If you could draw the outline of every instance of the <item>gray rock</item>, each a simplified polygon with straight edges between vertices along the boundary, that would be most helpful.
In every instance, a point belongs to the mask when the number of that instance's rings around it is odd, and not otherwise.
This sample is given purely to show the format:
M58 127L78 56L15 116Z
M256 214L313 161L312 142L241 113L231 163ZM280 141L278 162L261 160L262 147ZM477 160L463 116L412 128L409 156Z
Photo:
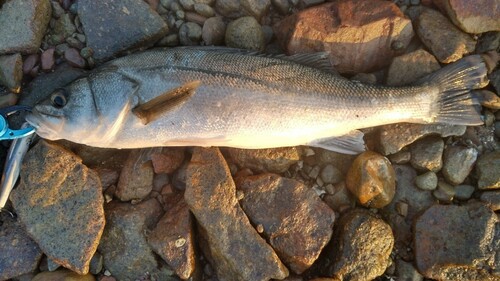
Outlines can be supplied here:
M371 84L373 85L377 84L377 77L375 74L371 73L358 73L351 77L352 82L353 81L359 81L367 84Z
M407 85L414 82L428 74L440 69L439 62L430 53L420 48L419 50L394 58L389 68L387 75L387 84L395 86Z
M51 0L50 2L52 9L52 15L53 17L58 18L64 14L65 12L65 11L61 6L59 2L54 0Z
M494 191L486 191L481 194L479 198L482 202L486 203L493 211L497 211L500 210L500 191L496 190Z
M399 123L397 124L382 126L379 132L379 140L381 145L380 150L385 155L392 154L397 152L407 145L410 144L424 136L432 134L437 134L443 137L452 136L459 136L464 134L467 126L457 125L431 124L431 125Z
M86 1L82 1L78 3L78 14L87 38L87 46L94 50L94 59L101 61L112 57L124 51L135 48L149 46L162 37L168 32L168 27L161 17L149 7L147 3L141 0L110 0L105 2L101 1L96 2Z
M180 20L184 20L185 18L185 12L183 10L179 10L175 12L175 14L176 18Z
M454 199L456 193L455 191L455 187L445 182L446 181L438 181L438 185L437 189L433 191L433 196L437 199L442 202L449 203Z
M18 93L20 90L21 83L23 72L22 70L23 66L21 54L17 53L17 54L10 55L0 56L0 84L1 84L8 88L13 92Z
M256 172L263 172L282 173L288 170L291 166L299 161L301 152L299 148L295 147L287 147L283 148L261 149L244 149L228 148L226 151L229 159L231 159L239 168L248 168Z
M341 182L333 187L333 191L329 192L323 196L323 199L328 206L332 209L337 212L341 212L346 210L347 208L351 208L355 206L357 201L353 198L351 194L347 188L344 182ZM327 187L328 190L328 184Z
M25 0L21 1L8 1L3 4L0 10L0 26L5 27L0 29L0 54L20 52L25 53L34 53L38 51L47 27L51 17L51 6L49 0Z
M192 0L179 0L179 4L186 10L193 10L195 2Z
M478 178L478 189L496 189L500 188L500 175L499 171L500 163L500 151L493 152L487 153L481 156L477 162L476 167L476 171Z
M495 233L495 227L498 227L499 220L496 214L484 204L477 202L461 206L451 205L434 205L416 219L414 241L415 260L418 270L427 278L441 280L497 280L490 272L495 270L493 262L495 253L500 250L497 240L499 233Z
M65 280L78 281L95 281L95 277L90 274L81 275L66 269L63 269L52 272L42 272L37 274L31 281L42 281L51 280L58 281L62 280L67 281Z
M242 17L229 23L227 27L225 37L225 41L226 45L230 47L246 49L253 50L258 50L262 51L265 46L265 39L260 25L255 18L248 16Z
M102 271L104 262L103 257L99 252L96 252L92 258L89 265L89 272L92 274L96 275L100 273Z
M266 14L269 9L271 5L271 0L240 0L241 7L242 7L246 14L255 18L259 20Z
M271 5L271 0L216 0L216 10L222 15L226 17L232 18L236 18L244 16L250 16L254 17L259 21L269 9Z
M200 148L196 147L193 152L193 157L187 169L187 182L184 197L199 225L199 233L204 242L201 243L202 249L216 271L218 280L255 280L284 279L288 274L288 270L281 262L274 251L256 231L252 226L239 205L236 196L236 189L228 167L217 148ZM250 264L253 266L243 266Z
M271 0L271 3L273 6L280 14L285 15L290 11L291 7L289 0Z
M344 176L340 170L331 164L327 164L321 171L320 175L322 180L325 184L336 184L341 182L344 178Z
M37 243L45 254L57 263L80 274L86 274L89 269L89 263L97 248L104 226L103 195L98 175L81 163L81 159L71 152L57 145L42 140L29 151L24 160L20 184L11 194L13 205L21 221L25 226L28 233Z
M409 162L411 159L411 152L407 150L403 150L405 151L400 151L394 154L392 154L388 156L391 163L396 164L404 164L409 163Z
M63 37L63 38L67 38L71 36L72 34L76 32L76 28L71 18L70 14L65 13L55 21L55 24L53 30L54 34L56 34Z
M36 270L42 256L42 252L37 245L28 235L20 223L10 216L7 212L4 211L0 213L0 249L3 249L0 253L0 280L5 280L23 275L32 272Z
M493 31L491 32L486 32L482 34L481 35L476 45L475 53L480 54L496 50L500 47L500 32L498 31Z
M182 24L179 30L179 40L181 44L185 46L198 45L201 39L202 33L202 29L198 24L191 22L187 22L183 24Z
M442 172L446 180L453 185L457 185L462 183L472 170L478 155L478 151L473 148L469 148L458 146L449 146L444 150L443 161L443 165Z
M455 198L459 200L466 200L470 199L472 195L475 190L475 187L471 185L459 185L455 187Z
M442 156L444 148L444 143L442 139L436 136L430 136L417 141L410 146L411 156L410 162L415 169L423 171L429 170L430 171L437 172L441 169L442 165Z
M142 200L150 193L153 187L153 180L154 172L152 163L148 154L149 149L137 149L131 151L121 171L115 194L121 201L138 200Z
M216 0L215 9L216 7L217 12L223 16L228 17L235 18L241 16L243 12L241 8L240 7L240 0Z
M396 274L397 280L414 281L422 281L423 277L411 263L403 261L402 259L397 259L396 262Z
M204 23L202 30L202 38L206 45L222 45L224 42L226 27L222 17L212 17L207 19Z
M213 8L206 4L201 3L197 3L195 4L194 5L194 10L199 14L205 17L210 18L208 17L213 17L215 16L215 12Z
M194 0L195 3L206 4L210 6L213 6L215 4L215 0Z
M161 216L163 211L161 206L156 199L153 198L136 205L114 201L111 202L105 206L107 223L99 245L99 252L103 255L105 268L118 280L135 280L149 275L157 280L176 280L171 276L173 272L157 260L154 254L147 243L146 235L155 225Z
M157 44L159 46L171 47L178 46L179 44L179 38L178 34L174 33L175 34L170 34L161 39Z
M415 183L417 187L423 190L432 190L436 189L438 181L437 175L434 172L430 171L416 177L415 179Z

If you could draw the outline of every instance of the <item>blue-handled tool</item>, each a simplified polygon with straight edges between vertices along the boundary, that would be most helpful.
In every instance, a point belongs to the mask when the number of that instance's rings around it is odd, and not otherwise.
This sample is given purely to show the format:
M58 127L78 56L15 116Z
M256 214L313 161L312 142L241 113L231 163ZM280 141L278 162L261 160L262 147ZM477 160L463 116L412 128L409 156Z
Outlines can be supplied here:
M25 137L30 135L35 132L35 128L29 125L23 128L16 130L10 129L7 120L8 116L20 111L30 111L31 107L19 105L14 105L16 106L11 106L3 108L0 108L0 140L11 140Z

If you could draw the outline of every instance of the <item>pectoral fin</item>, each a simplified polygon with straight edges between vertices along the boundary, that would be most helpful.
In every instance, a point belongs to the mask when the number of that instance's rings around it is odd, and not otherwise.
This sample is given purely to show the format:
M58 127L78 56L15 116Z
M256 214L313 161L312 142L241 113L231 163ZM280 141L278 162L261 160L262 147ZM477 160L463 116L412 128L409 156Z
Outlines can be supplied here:
M358 154L366 150L365 145L363 138L364 134L360 131L354 130L343 136L320 139L308 144L311 146L323 148L329 150L346 154Z
M150 100L143 104L141 104L132 109L132 111L136 116L140 118L142 123L145 125L154 120L162 113L173 109L181 105L187 101L195 92L202 81L196 80L187 83L179 87L172 89L157 97Z

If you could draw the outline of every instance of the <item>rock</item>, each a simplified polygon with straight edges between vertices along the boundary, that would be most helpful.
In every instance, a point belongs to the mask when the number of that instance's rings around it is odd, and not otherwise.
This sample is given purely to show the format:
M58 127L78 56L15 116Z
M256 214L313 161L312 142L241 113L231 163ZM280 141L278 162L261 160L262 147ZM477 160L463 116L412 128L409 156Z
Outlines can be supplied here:
M497 242L495 246L495 235L495 229L498 225L499 220L495 213L482 203L476 202L462 206L450 205L435 205L431 207L416 219L414 241L415 260L418 270L427 278L442 280L492 280L497 279L490 272L495 253L500 250Z
M490 81L490 83L494 88L495 89L497 94L500 93L500 69L497 69L488 75L488 77Z
M49 281L47 280L54 281L94 281L96 280L94 276L90 274L80 275L76 273L66 269L62 269L52 272L42 272L37 274L32 280L33 281Z
M202 249L216 271L218 280L253 280L284 279L288 274L288 270L281 262L274 251L259 235L252 226L237 202L235 185L231 177L229 169L218 149L214 148L201 148L195 147L193 153L193 157L187 169L187 182L184 197L199 225L200 236L207 242L202 244ZM253 266L243 266L251 263Z
M55 21L55 24L53 30L54 34L56 34L64 38L68 38L69 37L74 33L76 32L76 28L71 18L70 14L65 13Z
M173 204L156 225L154 229L151 233L148 239L149 244L154 251L163 258L181 279L185 280L192 276L195 269L195 261L196 263L194 232L193 226L194 222L192 218L188 207L185 201L181 198L175 197Z
M162 39L156 44L159 46L163 46L172 47L177 46L179 45L179 41L178 34L171 34L169 35L168 35Z
M179 5L180 3L182 7L186 10L193 10L194 6L194 4L195 4L193 0L179 0Z
M243 191L243 197L239 202L253 225L261 225L263 229L263 234L283 262L295 273L301 274L315 262L324 246L328 243L332 234L332 229L335 218L334 212L321 200L313 190L292 179L284 178L274 174L263 174L237 179L237 189Z
M411 155L412 155L410 162L415 169L422 171L428 171L438 172L442 167L442 156L444 148L444 144L443 140L439 137L435 136L431 136L424 138L417 141L410 146Z
M148 4L141 0L110 0L104 2L100 1L96 2L83 1L78 3L78 15L81 22L87 38L87 46L94 50L94 58L98 61L105 60L127 50L150 45L167 34L168 28L166 24L160 16L150 8Z
M208 18L213 17L215 16L215 12L213 9L213 8L206 4L201 3L197 3L195 4L194 5L194 10L199 14L203 16Z
M41 69L46 72L48 72L52 70L54 68L55 64L55 58L54 56L55 48L50 48L44 51L43 51L40 57L41 65Z
M150 193L153 188L153 182L154 170L148 154L149 149L137 149L131 151L122 169L115 194L121 201L138 200L142 200Z
M76 38L72 37L68 37L67 39L66 37L66 41L68 45L79 50L85 47L85 44L81 42Z
M475 190L475 187L471 185L459 185L455 187L455 198L459 200L466 200L470 199L472 195Z
M102 271L103 267L103 256L98 252L96 252L92 258L90 262L89 268L89 272L95 275L99 274Z
M323 197L324 202L333 210L337 212L342 212L349 208L356 206L356 201L351 194L347 188L344 181L332 187L334 188L332 191L328 191L328 185L327 188L327 194L324 194Z
M419 37L424 44L439 61L443 63L450 63L456 61L461 58L466 54L473 52L475 48L475 41L468 34L464 33L453 25L447 18L437 11L430 9L425 9L419 16L416 22L416 31Z
M203 25L202 32L202 38L206 45L222 45L224 42L226 27L222 17L211 17L206 20Z
M275 34L288 54L305 53L324 51L329 53L331 62L335 65L335 69L342 73L364 73L371 72L386 65L395 56L401 51L395 51L390 47L396 40L402 44L402 49L406 48L413 36L413 31L411 21L407 19L395 4L387 1L342 0L315 6L291 15L274 26Z
M174 280L169 277L173 273L167 268L158 262L147 242L145 233L149 232L155 225L162 214L162 207L154 198L135 205L113 201L105 206L106 212L106 226L99 247L99 252L103 255L105 268L111 272L111 274L119 280L135 280L140 278L148 273L151 277L157 280Z
M257 21L252 17L248 16L246 17L242 17L229 23L227 26L225 36L225 42L228 47L238 48L252 50L262 51L265 46L265 40L263 32L261 27Z
M0 56L0 84L8 88L12 91L16 93L20 92L21 83L23 72L23 64L21 55L19 54Z
M255 18L260 21L264 14L268 11L271 4L271 0L216 0L216 10L222 15L226 17L233 18L238 18L244 16L251 16Z
M52 15L54 18L58 18L62 16L65 12L65 10L63 9L58 1L52 1L54 0L50 1L50 2L52 9Z
M228 148L226 151L229 158L241 168L248 168L256 172L263 172L282 173L288 170L291 166L299 161L301 152L299 148L295 147L286 147L284 148L258 149L246 149Z
M416 51L399 56L393 59L390 65L387 75L387 85L398 86L407 85L416 81L428 74L440 69L439 63L434 56L422 49L415 50Z
M382 208L391 202L395 193L395 177L394 170L388 159L374 152L368 151L359 155L355 160L349 170L346 177L346 185L350 192L355 195L360 203L364 206L371 208Z
M48 24L51 17L51 6L49 0L28 0L24 1L8 1L3 4L0 10L0 26L10 28L1 28L0 31L0 54L20 52L25 53L33 53L37 52L40 46Z
M478 189L496 189L500 188L500 174L498 171L498 167L500 167L500 151L495 151L482 155L477 162L476 167L476 171L478 178Z
M182 24L179 30L179 40L181 44L185 46L198 45L202 35L202 29L198 24L191 22L187 22L183 24Z
M331 268L331 276L338 280L372 280L384 273L389 264L389 259L394 243L394 238L392 232L391 227L381 219L366 210L356 209L342 216L339 221L334 236L334 255Z
M455 196L455 187L449 184L444 181L439 180L438 183L438 188L435 190L433 192L434 197L440 201L446 203L451 203Z
M433 0L434 3L444 11L455 25L459 27L464 31L468 33L475 34L483 33L489 31L500 31L500 7L497 1L493 0L487 0L475 3L465 0Z
M480 90L478 91L473 91L475 97L478 99L482 106L488 108L498 110L496 109L500 109L500 97L496 94L493 92L486 90Z
M38 64L39 60L40 59L38 54L32 54L28 56L27 56L24 61L23 64L23 72L25 75L32 74L34 69Z
M81 57L80 52L76 49L72 48L68 48L64 53L64 58L68 63L70 65L74 67L80 68L84 68L86 65L86 64L85 60Z
M413 264L406 262L401 259L397 259L396 262L396 280L418 281L423 281L423 276L417 271L413 265Z
M57 263L80 274L86 274L89 269L89 262L96 250L104 227L103 198L101 185L97 174L81 163L81 159L74 154L57 145L41 140L26 155L23 164L19 186L12 191L11 198L14 207L21 221L32 238L46 255Z
M494 211L496 211L500 210L500 191L485 191L480 195L479 199L485 203Z
M391 163L396 164L404 164L409 163L409 162L411 159L411 152L406 150L402 151L400 151L394 154L392 154L388 156Z
M172 173L179 168L182 164L184 160L185 156L185 149L181 147L163 147L161 148L154 149L151 155L151 159L154 170L154 173L160 174L161 173L165 173L169 174Z
M434 172L430 171L416 177L415 179L415 183L417 187L423 190L432 190L436 189L438 181L437 175Z
M0 256L0 280L5 280L23 275L32 272L36 270L42 256L42 252L37 245L28 235L19 222L17 222L14 218L10 217L6 211L0 213L0 249L2 249Z
M98 169L94 169L94 170L98 175L103 189L105 189L112 185L116 184L119 178L120 173L118 171L110 169L104 168L96 168Z
M473 148L469 148L458 146L449 146L444 150L443 161L444 162L442 171L443 175L448 182L454 185L461 184L469 174L472 169L474 165L478 155L478 151Z
M344 177L341 171L337 168L331 164L327 164L321 171L320 177L325 184L336 184L341 182L344 178Z
M291 7L291 5L289 1L287 0L271 0L271 3L273 6L280 14L285 15L290 11Z
M500 32L487 32L482 34L477 43L475 53L480 54L485 53L489 51L493 51L498 49L500 45Z

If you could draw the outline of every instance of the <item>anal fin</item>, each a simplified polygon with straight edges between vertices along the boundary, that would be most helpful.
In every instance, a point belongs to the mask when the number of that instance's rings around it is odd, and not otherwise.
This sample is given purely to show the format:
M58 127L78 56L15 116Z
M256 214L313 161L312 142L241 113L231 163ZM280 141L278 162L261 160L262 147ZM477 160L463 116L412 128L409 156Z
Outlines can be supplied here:
M364 135L361 131L357 130L354 130L343 136L341 136L319 139L307 144L314 147L319 147L324 149L346 154L358 154L364 152L366 149L363 137Z

